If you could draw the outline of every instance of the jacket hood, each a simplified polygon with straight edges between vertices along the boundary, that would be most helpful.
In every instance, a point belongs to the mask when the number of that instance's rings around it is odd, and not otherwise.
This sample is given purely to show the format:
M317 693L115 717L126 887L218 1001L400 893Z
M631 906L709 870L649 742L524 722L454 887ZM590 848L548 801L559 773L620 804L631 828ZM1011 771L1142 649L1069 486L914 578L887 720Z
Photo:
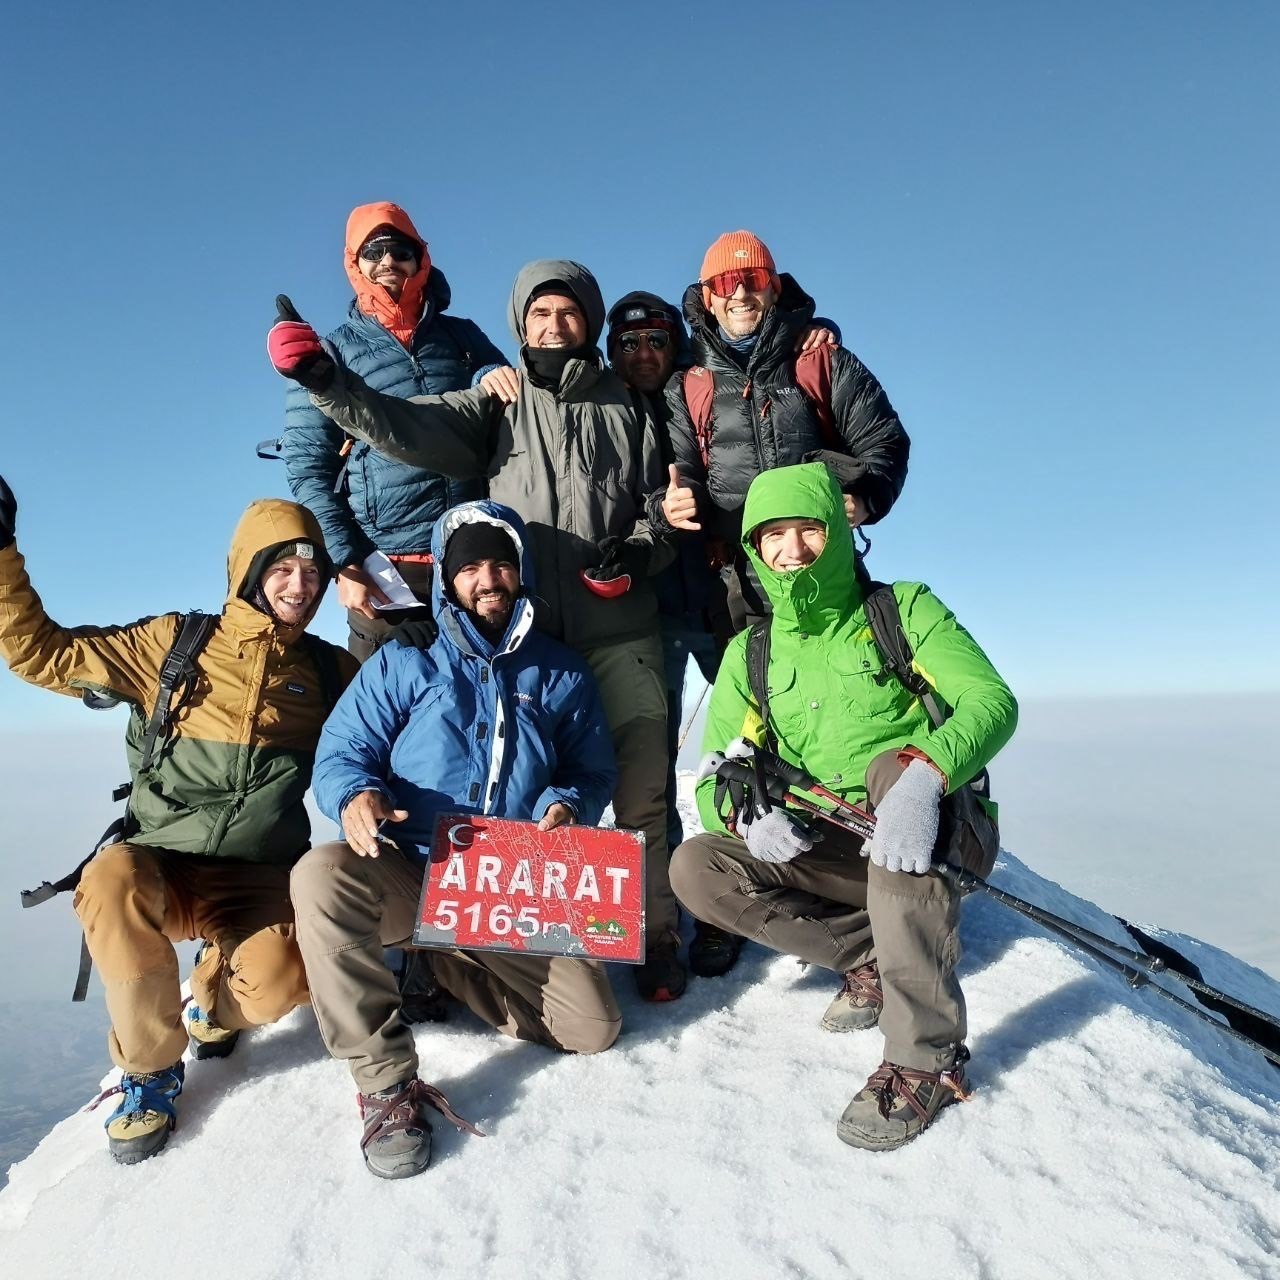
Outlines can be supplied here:
M781 288L775 305L769 309L757 330L757 345L762 351L776 351L789 360L792 353L796 336L813 321L817 305L788 272L779 275ZM707 343L719 350L724 349L718 323L703 303L701 282L695 282L686 289L683 299L683 312L692 332L696 356L698 343Z
M605 324L605 309L601 292L596 279L586 267L573 261L548 259L529 262L518 273L513 286L508 314L510 328L522 348L526 345L524 317L530 297L540 287L553 281L563 282L583 309L588 329L587 346L598 346Z
M638 307L651 311L661 311L670 321L673 327L676 346L675 369L688 369L693 363L689 333L680 310L674 305L657 295L644 291L633 291L619 298L608 311L607 320L609 327L609 346L612 347L612 333L614 328L624 322L623 318L628 309ZM608 354L612 362L613 353L611 348Z
M808 463L763 471L749 486L743 510L742 544L770 601L777 623L792 629L824 630L829 622L849 612L862 598L857 559L840 489L827 467L821 463ZM813 563L798 570L778 572L766 567L753 545L752 532L767 521L797 517L822 519L828 531L825 547Z
M246 608L269 623L271 619L251 603L266 563L260 563L268 552L286 542L306 540L315 545L321 576L321 589L302 624L284 629L291 637L301 633L315 616L332 572L332 566L324 544L322 531L314 515L300 504L281 499L262 499L251 503L242 516L233 535L228 557L228 612L235 614Z
M423 313L424 300L432 270L428 247L407 213L392 202L376 202L356 207L349 216L345 236L344 265L360 310L381 324L407 344ZM361 275L358 264L358 251L373 230L384 225L390 226L420 246L418 271L406 281L399 300L393 300L384 288ZM442 311L448 302L447 285L445 302L436 306Z
M477 650L478 634L464 610L446 594L443 569L445 551L449 538L464 524L482 522L493 524L509 535L514 543L519 557L519 574L522 593L514 608L503 641L494 647L495 652L508 652L517 647L532 625L534 613L535 578L532 557L523 521L514 510L489 498L452 506L436 521L433 529L431 551L437 570L431 579L434 611L442 630L458 648L465 652Z

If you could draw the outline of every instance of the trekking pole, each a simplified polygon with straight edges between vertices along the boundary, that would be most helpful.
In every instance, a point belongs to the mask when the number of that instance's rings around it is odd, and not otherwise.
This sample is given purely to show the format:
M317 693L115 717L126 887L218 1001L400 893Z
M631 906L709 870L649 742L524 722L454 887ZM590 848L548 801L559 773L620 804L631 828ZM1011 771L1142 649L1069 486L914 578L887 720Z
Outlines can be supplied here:
M677 750L683 748L710 686L709 684L705 684L690 715L680 734L677 745Z
M1274 1064L1280 1067L1280 1051L1271 1048L1217 1020L1203 1009L1152 981L1150 972L1166 972L1170 976L1182 978L1174 971L1163 968L1148 971L1139 968L1109 953L1077 932L1071 923L1040 909L1022 899L998 889L974 874L948 863L934 864L935 869L960 890L979 889L1006 906L1077 946L1095 959L1125 977L1127 984L1134 989L1147 988L1210 1024L1217 1030L1255 1049ZM1246 1004L1238 1006L1279 1028L1280 1023ZM1124 954L1127 950L1083 929L1084 934Z
M998 901L1076 945L1123 974L1134 989L1147 985L1261 1052L1280 1066L1280 1039L1275 1050L1229 1026L1209 1017L1203 1010L1150 981L1149 975L1162 974L1184 985L1192 991L1228 1006L1261 1025L1280 1034L1280 1020L1190 975L1179 972L1160 957L1146 955L992 885L976 875L947 863L935 863L934 867L961 889L979 889ZM771 753L756 749L756 757L766 771L792 787L798 787L832 801L846 821L836 824L869 838L874 832L874 816L838 797L802 770ZM827 811L816 805L808 810L831 820ZM1109 954L1103 955L1099 950L1104 947Z

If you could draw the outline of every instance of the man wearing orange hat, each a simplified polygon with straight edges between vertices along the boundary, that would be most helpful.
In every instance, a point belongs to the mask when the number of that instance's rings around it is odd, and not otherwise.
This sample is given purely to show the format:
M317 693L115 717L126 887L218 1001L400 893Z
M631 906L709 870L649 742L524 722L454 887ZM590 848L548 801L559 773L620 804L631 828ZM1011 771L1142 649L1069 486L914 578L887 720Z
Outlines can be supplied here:
M741 513L749 484L760 472L805 461L824 461L837 477L851 526L870 525L887 514L905 482L910 441L879 382L850 351L821 344L797 356L797 339L813 321L814 302L788 273L779 274L767 245L748 230L722 234L706 251L699 280L686 291L682 309L691 329L694 367L667 385L671 441L676 460L669 470L669 484L651 504L650 516L676 529L702 529L734 559L729 602L738 627L768 611L753 574L740 549Z
M294 387L288 393L282 449L291 491L319 520L336 569L339 602L348 609L351 652L363 662L385 641L391 626L406 615L381 608L389 602L363 566L373 552L386 554L419 601L430 602L430 547L434 520L455 503L485 496L482 481L458 481L388 458L355 441L312 405L303 389ZM403 397L467 389L495 366L507 366L507 360L474 322L446 314L451 290L408 214L394 203L378 202L356 207L347 221L344 264L355 294L346 322L328 336L345 363L380 391Z

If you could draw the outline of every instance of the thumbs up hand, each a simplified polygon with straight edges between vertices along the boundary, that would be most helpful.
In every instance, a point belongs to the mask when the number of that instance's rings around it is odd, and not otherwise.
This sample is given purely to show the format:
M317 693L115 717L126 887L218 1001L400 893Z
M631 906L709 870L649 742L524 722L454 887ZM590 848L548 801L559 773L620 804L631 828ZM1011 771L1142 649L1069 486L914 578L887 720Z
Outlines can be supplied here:
M676 465L672 463L669 467L669 483L662 504L663 517L674 529L693 531L701 530L701 525L697 521L698 510L694 490L683 483Z
M322 391L333 378L334 364L314 329L302 319L287 296L278 294L276 301L277 319L269 331L267 343L269 356L274 367L282 375L300 383L307 390Z

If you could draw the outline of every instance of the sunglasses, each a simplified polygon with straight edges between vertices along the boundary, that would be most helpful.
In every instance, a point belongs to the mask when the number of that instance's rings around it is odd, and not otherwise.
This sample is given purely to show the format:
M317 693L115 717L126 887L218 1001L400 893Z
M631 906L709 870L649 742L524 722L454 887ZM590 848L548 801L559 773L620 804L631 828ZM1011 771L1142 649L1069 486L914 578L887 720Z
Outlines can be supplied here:
M385 256L389 254L395 262L403 262L417 260L418 250L406 241L382 239L368 242L359 251L359 257L368 262L379 262Z
M646 344L651 351L658 352L665 350L670 342L670 334L661 330L630 332L618 336L616 340L619 349L626 354L634 354L639 348L642 341Z
M749 293L762 292L772 284L773 272L763 268L737 268L714 275L701 283L707 287L713 295L723 298L732 297L740 284Z

